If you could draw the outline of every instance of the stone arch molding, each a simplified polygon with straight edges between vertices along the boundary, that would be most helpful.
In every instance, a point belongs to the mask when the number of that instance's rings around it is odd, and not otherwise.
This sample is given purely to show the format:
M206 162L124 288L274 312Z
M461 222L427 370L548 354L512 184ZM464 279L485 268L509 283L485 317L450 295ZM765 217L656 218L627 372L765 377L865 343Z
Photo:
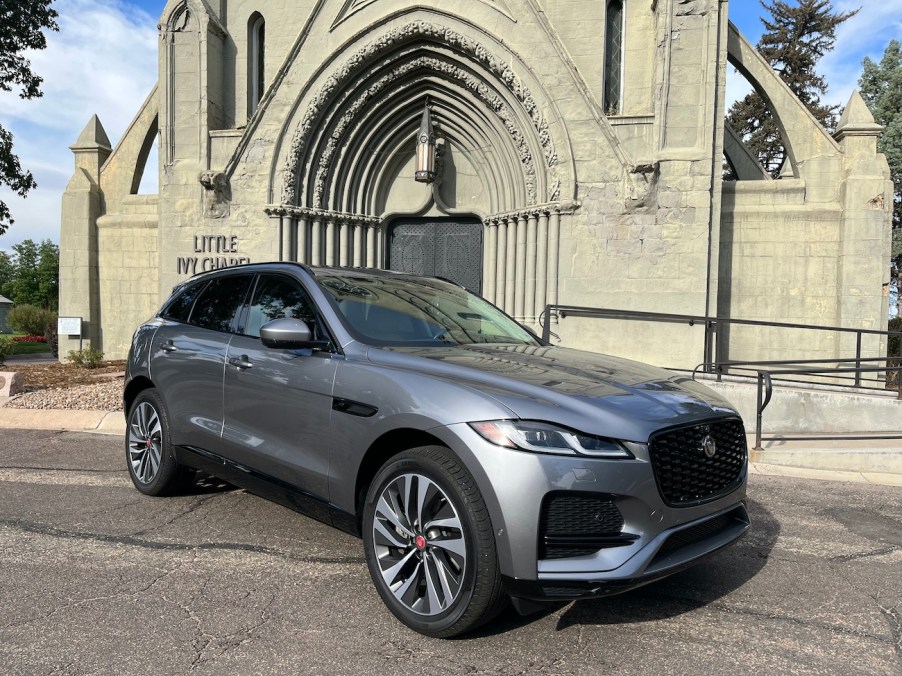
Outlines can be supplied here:
M494 173L494 186L508 197L491 206L499 212L559 200L562 194L573 194L573 169L559 160L557 147L570 148L566 139L556 140L553 135L565 131L558 120L548 123L537 95L515 72L516 62L500 58L481 42L446 25L419 20L393 28L350 54L325 80L305 104L303 118L295 124L290 144L280 153L281 204L378 216L378 205L363 193L352 194L359 183L374 189L393 165L366 155L376 147L386 158L406 148L416 131L424 102L430 101L439 130L465 145L485 148L486 170Z

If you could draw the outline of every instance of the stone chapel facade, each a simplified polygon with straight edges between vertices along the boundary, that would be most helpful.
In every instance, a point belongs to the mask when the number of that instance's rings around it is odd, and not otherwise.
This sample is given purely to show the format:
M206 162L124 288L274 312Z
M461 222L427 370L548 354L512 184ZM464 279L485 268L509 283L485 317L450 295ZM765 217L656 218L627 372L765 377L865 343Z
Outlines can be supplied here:
M247 262L290 260L319 265L386 267L459 278L517 319L534 327L547 303L882 329L886 324L892 190L886 159L876 152L877 126L858 94L853 95L835 136L822 129L728 19L726 0L463 0L441 3L392 0L169 0L159 23L159 81L114 149L95 115L72 147L76 168L62 206L60 315L84 317L84 336L111 358L126 356L133 329L155 311L174 286L195 272ZM553 327L564 343L672 366L692 367L702 361L701 332L688 328L567 319ZM724 122L726 64L730 63L764 94L782 127L788 159L781 179L771 180ZM424 110L428 110L437 141L436 180L429 185L414 181L416 140ZM729 338L730 356L763 359L785 356L793 344L783 335L765 341L737 334ZM137 194L152 145L159 148L159 194ZM832 338L806 346L806 356L830 355L842 347ZM726 157L740 180L722 181L722 158ZM77 337L60 337L61 354L77 347Z

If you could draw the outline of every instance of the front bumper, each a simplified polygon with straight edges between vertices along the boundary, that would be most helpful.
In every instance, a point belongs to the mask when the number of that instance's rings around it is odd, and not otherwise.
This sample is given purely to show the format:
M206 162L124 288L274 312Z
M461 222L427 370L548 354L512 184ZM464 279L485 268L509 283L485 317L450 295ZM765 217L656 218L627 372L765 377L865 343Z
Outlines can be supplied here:
M499 561L510 594L524 599L551 600L608 595L622 592L679 571L739 539L749 529L749 518L744 502L748 466L743 468L741 485L727 494L699 505L671 508L661 497L649 459L611 460L587 457L539 454L506 449L489 444L464 423L441 429L443 440L462 458L476 480L492 518ZM540 523L542 504L546 494L564 491L611 496L623 518L622 533L633 536L620 546L605 547L591 554L566 558L540 558Z

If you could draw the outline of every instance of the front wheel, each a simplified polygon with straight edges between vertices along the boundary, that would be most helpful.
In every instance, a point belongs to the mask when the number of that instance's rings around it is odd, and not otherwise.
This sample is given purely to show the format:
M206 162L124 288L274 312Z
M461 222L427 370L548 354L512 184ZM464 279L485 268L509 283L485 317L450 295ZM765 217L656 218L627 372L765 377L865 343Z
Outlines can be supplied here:
M451 637L475 628L492 617L503 602L493 529L485 504L471 475L448 449L436 445L408 450L390 459L378 473L367 492L362 529L366 559L372 579L382 599L397 618L416 631L433 637Z
M153 496L168 495L184 489L193 482L194 472L176 462L170 439L170 433L168 416L158 393L155 389L149 388L138 394L129 410L126 433L126 457L129 473L135 487L142 493Z

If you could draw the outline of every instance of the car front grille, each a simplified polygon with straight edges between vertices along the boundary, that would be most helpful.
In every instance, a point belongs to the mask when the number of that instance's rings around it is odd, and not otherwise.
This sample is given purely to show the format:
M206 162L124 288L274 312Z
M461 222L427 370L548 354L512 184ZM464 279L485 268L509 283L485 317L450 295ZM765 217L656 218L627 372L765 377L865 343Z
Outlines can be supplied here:
M624 520L612 497L604 494L577 494L567 493L551 493L546 496L542 506L539 538L540 544L539 559L557 559L589 555L602 548L627 545L634 540L634 536L621 536Z
M695 505L714 499L736 488L741 482L747 454L745 431L742 422L738 420L728 420L719 422L669 430L652 436L649 447L650 456L656 480L662 496L669 506L679 507ZM709 441L707 455L705 451L705 440Z

